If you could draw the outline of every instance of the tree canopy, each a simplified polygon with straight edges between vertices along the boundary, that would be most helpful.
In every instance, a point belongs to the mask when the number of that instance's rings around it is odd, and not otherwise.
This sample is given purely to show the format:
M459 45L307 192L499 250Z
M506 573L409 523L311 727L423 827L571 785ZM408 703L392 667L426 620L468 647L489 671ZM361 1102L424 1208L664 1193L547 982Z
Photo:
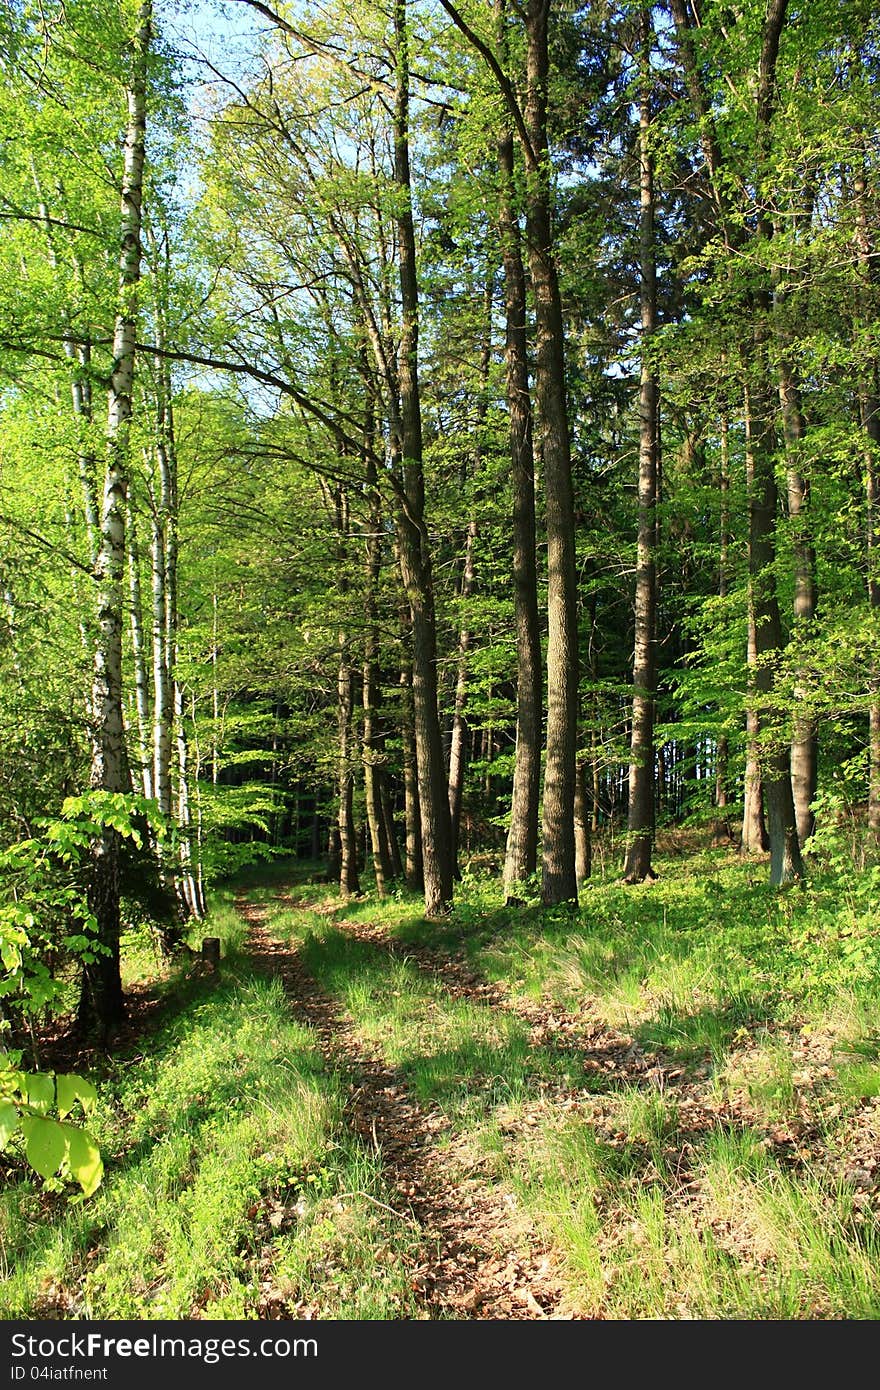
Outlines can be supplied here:
M573 904L589 880L593 843L614 844L627 880L649 879L656 834L686 824L769 856L774 884L805 879L813 855L847 822L859 867L876 862L880 832L880 691L876 522L880 428L877 319L878 20L873 5L762 0L566 5L438 0L207 7L117 0L100 6L14 3L0 19L4 95L0 120L0 470L0 850L12 854L76 812L91 824L79 851L81 1028L103 1031L122 1013L118 940L128 921L155 920L167 951L205 910L205 888L244 864L282 852L321 861L346 895L403 881L423 889L428 917L447 914L459 875L475 860L502 871L509 900ZM6 996L10 1010L28 1010L28 992Z

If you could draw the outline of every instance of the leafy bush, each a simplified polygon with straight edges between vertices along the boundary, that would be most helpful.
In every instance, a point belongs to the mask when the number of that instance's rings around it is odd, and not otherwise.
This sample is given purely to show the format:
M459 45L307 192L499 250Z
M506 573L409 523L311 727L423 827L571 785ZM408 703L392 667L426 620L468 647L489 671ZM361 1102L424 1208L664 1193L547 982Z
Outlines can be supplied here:
M58 1004L66 985L65 975L77 967L93 962L103 947L97 939L97 924L87 902L86 869L90 845L109 828L116 831L128 845L141 852L146 848L148 826L157 837L165 835L165 822L154 803L139 797L98 791L65 800L59 817L42 822L42 837L23 840L0 852L0 1005L0 1043L7 1041L16 1024ZM66 1121L77 1103L85 1116L92 1112L96 1097L92 1083L77 1075L21 1071L21 1052L0 1047L0 1151L15 1144L31 1167L50 1184L74 1179L87 1197L97 1189L103 1172L100 1153L89 1133Z

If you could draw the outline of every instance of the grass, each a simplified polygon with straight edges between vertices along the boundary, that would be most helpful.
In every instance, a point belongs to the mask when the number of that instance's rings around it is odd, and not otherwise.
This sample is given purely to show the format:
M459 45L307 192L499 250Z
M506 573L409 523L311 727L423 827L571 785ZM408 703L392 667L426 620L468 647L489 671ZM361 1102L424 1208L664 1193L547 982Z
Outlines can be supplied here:
M3 1266L0 1317L67 1316L93 1318L255 1318L270 1309L308 1309L319 1301L323 1316L362 1319L406 1316L412 1309L404 1256L412 1234L381 1205L384 1192L377 1158L363 1149L341 1120L344 1100L338 1079L326 1072L310 1035L293 1021L280 984L241 967L226 969L220 987L204 985L175 1012L174 1008L140 1054L111 1066L100 1087L101 1107L95 1130L109 1176L89 1203L70 1203L26 1179L3 1194L0 1232ZM372 1251L380 1245L386 1253L378 1276L372 1266Z
M861 1189L847 1178L847 1153L867 1144L880 1157L880 1083L876 993L880 956L870 913L854 917L851 898L839 905L830 885L782 895L766 888L755 867L713 851L685 869L661 864L659 882L639 887L597 882L585 891L580 913L503 908L492 879L466 881L449 924L427 923L414 899L379 905L373 900L334 905L333 923L315 913L306 946L312 970L352 1015L361 1033L404 1073L422 1099L439 1105L492 1159L496 1178L513 1187L533 1220L550 1233L569 1271L571 1306L589 1317L872 1318L880 1315L880 1226L873 1168ZM631 1085L606 1072L584 1074L572 1049L529 1044L514 1006L540 1001L632 1039L648 1076ZM449 998L442 986L406 960L406 948L431 944L465 956L471 969L508 990L515 1009L501 1028L497 1010ZM344 924L381 921L396 946L397 956L344 936ZM560 1126L553 1085L578 1089L577 1115Z
M584 893L579 912L503 907L495 880L466 877L450 921L426 923L418 900L407 893L342 902L332 889L278 865L246 890L272 933L300 943L307 966L367 1047L396 1069L418 1101L443 1113L457 1164L502 1188L558 1255L570 1313L602 1318L805 1319L880 1317L880 945L873 930L876 904L819 879L805 892L771 893L759 868L714 850L687 864L658 862L659 880L637 888L597 879ZM408 1277L414 1250L413 1228L390 1212L379 1155L359 1142L345 1120L343 1082L326 1067L309 1031L294 1022L278 983L254 973L241 957L242 921L234 905L247 886L233 883L216 893L204 934L221 935L225 960L220 981L165 979L162 1025L137 1055L107 1066L98 1129L108 1177L93 1200L74 1205L29 1178L9 1185L2 1198L0 1316L241 1317L405 1318L418 1315ZM419 953L430 944L500 988L509 1007L453 993Z

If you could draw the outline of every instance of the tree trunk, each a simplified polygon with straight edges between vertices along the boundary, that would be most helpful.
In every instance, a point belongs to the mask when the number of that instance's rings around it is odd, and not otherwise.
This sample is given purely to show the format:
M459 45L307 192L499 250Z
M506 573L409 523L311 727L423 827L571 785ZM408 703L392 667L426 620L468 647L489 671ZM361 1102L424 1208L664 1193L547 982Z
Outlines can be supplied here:
M542 901L548 905L577 901L574 812L578 672L574 509L564 355L564 325L553 243L549 152L547 134L548 30L548 0L528 0L524 8L527 46L527 94L524 122L529 141L526 175L528 261L535 305L536 338L535 361L535 389L544 479L548 577L547 715L542 827Z
M729 421L726 406L720 420L721 438L721 462L718 482L721 500L720 509L719 575L718 584L719 598L727 597L729 579L730 515L729 492L730 488ZM728 784L729 742L725 733L718 736L716 749L715 786L715 804L717 809L724 810L728 807Z
M652 876L651 862L655 819L654 790L654 719L656 695L656 613L657 609L656 528L658 429L658 384L651 365L651 340L656 328L657 304L656 281L654 174L651 147L650 71L651 21L647 9L641 16L640 102L640 291L642 328L639 437L638 526L635 604L634 685L629 776L628 845L623 877L631 884Z
M775 577L777 488L775 478L772 391L768 347L770 308L770 290L759 283L746 291L740 300L747 314L744 351L747 387L747 454L749 458L749 560L750 612L754 627L755 662L750 671L750 707L756 722L753 749L762 733L762 771L768 812L772 883L777 884L803 876L791 784L790 748L781 748L781 722L772 700L772 690L783 643ZM691 29L699 20L685 0L669 0L679 40L687 88L700 126L702 144L724 242L731 251L739 249L748 235L747 223L731 205L731 193L742 181L740 170L723 168L712 109L693 50ZM768 240L772 233L764 187L771 165L771 128L777 93L777 58L789 0L767 0L763 20L754 107L754 142L748 176L756 188L756 237ZM767 249L762 247L760 264L770 263ZM749 811L749 775L747 769L746 807Z
M125 511L128 485L129 445L136 339L136 293L140 275L141 245L141 208L146 129L146 73L151 34L151 0L141 0L131 84L127 94L128 112L123 163L118 291L119 303L113 334L113 365L108 396L107 455L96 570L97 588L97 630L92 697L93 739L91 785L96 791L129 792L130 780L125 752L122 686L123 581L125 566ZM105 1036L125 1015L120 969L119 832L107 827L93 842L87 894L90 909L96 920L96 939L100 949L94 960L84 966L78 1014L80 1032Z
M817 605L816 555L810 526L810 483L804 467L804 443L808 428L803 411L801 385L797 370L790 357L790 347L795 335L785 320L785 302L791 292L784 287L796 279L798 272L790 265L786 271L777 270L775 304L777 320L779 396L787 463L787 491L788 511L793 537L794 563L793 642L809 637ZM802 847L814 831L814 817L811 806L817 791L818 721L804 710L805 693L802 682L796 675L791 753L792 784L799 839ZM801 208L793 220L793 226L810 231L814 199L813 188L808 184Z
M788 510L794 531L794 641L808 633L816 612L817 596L815 549L809 531L809 480L805 477L799 456L802 452L806 429L801 403L800 385L789 363L783 359L779 362L780 398L788 464L787 475ZM794 691L795 706L791 750L791 777L799 841L802 847L813 832L814 816L811 807L817 788L817 723L816 718L798 713L804 692L797 682Z
M178 867L175 873L175 882L183 914L199 921L206 916L201 857L201 829L199 804L196 796L195 851L194 844L189 765L189 745L185 728L183 690L179 682L175 680L173 690L172 719L176 733L177 773L176 821L179 830ZM174 928L163 934L163 944L169 952L178 943L181 935L179 928ZM193 779L198 788L198 768Z
M406 0L394 0L396 79L394 115L394 174L400 197L397 225L401 313L398 377L400 396L400 438L405 504L397 510L398 549L402 579L412 618L412 690L426 916L433 917L445 914L452 902L454 877L448 790L438 706L437 675L437 649L430 542L424 517L423 443L418 370L418 289L409 156L409 69Z
M579 885L589 880L592 870L591 800L587 777L588 759L578 759L576 771L575 802L575 829L576 871Z
M454 864L457 865L457 856L467 751L467 723L465 714L468 695L468 660L471 644L471 632L465 618L459 632L457 665L449 759L448 791ZM473 593L475 581L474 553L478 526L473 518L468 525L459 597L466 601Z
M861 411L866 440L865 457L865 485L866 489L868 598L871 611L875 615L880 609L880 575L878 571L878 515L880 511L880 386L875 369L871 386L862 392ZM869 687L870 693L869 718L868 830L873 855L880 853L880 672L874 662L869 674Z
M401 857L390 791L387 778L384 772L379 781L379 793L382 817L391 865L391 876L398 879L404 877L409 882Z
M337 721L338 738L337 761L338 820L340 852L339 885L343 897L360 893L356 831L354 821L354 770L352 752L352 732L354 697L354 672L351 665L349 636L346 629L341 627L338 634ZM344 488L336 487L333 498L337 540L337 589L343 608L348 591L347 558L347 542L349 531L349 514L348 501Z
M751 460L751 483L749 501L749 570L750 608L754 618L756 663L752 671L752 692L758 735L765 734L761 752L762 775L766 800L771 861L770 880L774 887L804 877L792 791L790 749L782 740L778 714L774 706L774 681L783 642L774 568L777 497L775 470L775 443L770 399L751 392L746 417L746 448ZM759 393L764 383L769 381L765 333L760 320L769 305L759 302L756 306L756 375Z
M412 889L421 891L424 887L422 853L422 839L414 722L411 664L404 659L401 664L400 681L401 709L401 731L405 811L405 882Z
M744 778L744 804L741 846L743 854L756 854L770 849L764 814L764 797L758 743L759 723L757 713L750 699L746 714L746 762ZM750 601L748 616L747 665L749 690L753 690L757 653L754 610ZM753 485L749 465L749 490Z
M489 65L508 108L524 158L526 177L526 237L536 325L535 394L543 467L548 559L547 725L542 826L542 899L548 905L577 900L574 824L575 765L577 718L577 633L574 505L565 374L564 323L553 245L551 167L547 133L548 34L549 0L528 0L518 8L526 29L526 101L524 111L517 99L515 88L495 55L450 0L440 0L445 10Z
M380 698L378 606L377 596L381 565L381 507L372 452L372 424L366 430L370 437L366 454L366 480L369 499L368 535L366 545L366 636L362 680L363 721L362 733L365 803L376 889L380 897L385 897L387 881L393 872L386 828L382 811L380 783L384 774L377 730Z
M348 661L348 644L346 634L340 634L340 647L338 681L338 809L341 852L339 887L343 896L357 895L360 891L356 830L354 818L354 772L351 747L354 674Z
M153 798L152 777L150 695L144 636L143 615L140 572L140 556L133 512L129 504L127 511L127 535L128 553L130 617L133 663L134 667L138 732L138 756L143 794L148 799Z
M880 512L880 372L876 358L865 363L859 385L859 407L864 437L864 477L866 512L866 551L868 604L873 616L880 610L880 555L878 551L878 516ZM876 312L875 289L877 280L872 222L869 216L865 162L857 171L854 183L857 211L857 258L860 275L859 298L859 313L862 323L870 321ZM868 830L871 858L880 857L880 669L874 660L869 670L868 791Z
M330 824L327 843L327 880L331 883L338 883L340 879L342 862L342 848L338 818Z
M790 747L782 742L779 715L774 707L773 690L776 672L784 644L775 580L777 493L775 470L776 443L771 398L771 373L768 359L771 299L769 289L760 286L748 295L752 333L747 371L750 398L747 403L746 448L751 460L752 485L749 500L749 573L750 603L755 619L756 664L753 690L758 701L759 731L767 735L762 763L770 840L770 882L775 887L804 877L792 790ZM768 168L770 156L770 129L776 94L776 61L788 0L768 0L762 39L756 103L757 131L756 166L759 172L759 188ZM758 234L768 240L772 237L772 224L763 208L758 217Z
M159 358L155 367L154 471L149 483L151 507L151 552L153 711L153 781L154 795L163 814L170 817L172 806L172 755L174 736L177 629L177 465L170 368L167 359ZM164 265L155 237L149 231L147 238L154 289L154 311L157 346L163 352L166 345L165 287L170 273L168 239L165 239Z
M158 847L162 878L173 883L183 918L193 916L199 921L204 915L200 850L193 847L186 733L180 724L184 717L183 695L177 679L178 625L178 469L170 361L160 357L155 367L154 468L149 484L151 508L151 628L153 684L153 792L161 812L170 818L174 811L175 792L172 755L176 752L178 784L176 794L179 833L176 859L167 861L161 843ZM167 346L166 325L167 284L171 274L169 240L166 232L163 248L148 230L147 241L154 292L153 306L157 346L163 352ZM163 948L170 954L181 941L179 922L162 931Z
M525 274L522 259L519 226L514 210L513 187L514 160L512 135L506 134L499 143L500 184L499 199L499 227L503 261L506 333L506 399L508 408L513 500L513 570L516 634L516 679L517 701L516 742L510 825L507 839L503 878L507 901L516 901L517 886L533 875L537 868L540 789L543 680L537 586L534 459L526 325L527 310Z
M166 557L166 537L167 509L164 500L155 499L151 536L152 657L154 704L153 711L153 781L154 793L160 810L168 817L171 812L171 767L173 696L170 665L167 647L168 635L166 583L167 572Z
M467 739L466 711L468 696L469 657L472 639L466 608L467 601L474 593L476 580L475 551L478 534L478 522L474 513L478 502L473 498L465 539L465 551L459 592L464 608L459 634L452 727L450 743L448 787L452 842L453 865L456 877L460 877L457 864L461 810L466 767ZM473 453L473 477L478 478L482 461L482 434L487 416L491 345L492 309L494 274L487 268L483 302L484 315L479 370L479 392L476 415L477 437ZM466 471L462 468L462 485L467 484Z

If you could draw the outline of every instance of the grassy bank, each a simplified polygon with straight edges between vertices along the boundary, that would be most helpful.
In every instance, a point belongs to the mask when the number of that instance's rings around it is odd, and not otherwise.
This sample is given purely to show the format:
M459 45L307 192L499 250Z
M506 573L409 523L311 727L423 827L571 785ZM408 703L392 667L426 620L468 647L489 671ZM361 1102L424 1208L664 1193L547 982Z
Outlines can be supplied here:
M571 1308L589 1317L872 1318L880 1314L880 1232L877 1191L880 1180L879 949L870 895L842 892L834 881L780 895L765 888L763 865L748 866L719 851L687 865L663 862L658 882L640 887L598 881L584 892L579 912L505 909L492 879L467 882L448 928L424 922L412 901L351 903L333 915L291 916L283 904L274 911L275 931L296 926L313 972L355 1017L359 1031L400 1068L420 1098L444 1108L565 1255ZM476 974L503 987L510 1009L455 998L406 951L440 943ZM349 937L345 925L381 920L397 950Z
M559 1254L569 1313L604 1318L874 1318L880 1315L880 957L870 885L849 891L830 881L779 895L764 887L762 870L715 851L689 863L661 862L658 882L638 888L598 880L584 892L579 912L503 907L494 880L467 879L450 922L430 925L408 894L343 903L326 887L275 876L249 889L273 935L298 944L310 972L354 1025L355 1036L398 1071L419 1103L442 1111L461 1161L500 1191ZM294 1021L280 984L247 963L232 888L217 897L209 929L228 939L221 980L167 979L161 1021L132 1054L103 1064L97 1131L108 1175L94 1199L74 1204L25 1175L7 1183L2 1199L3 1316L404 1318L418 1315L407 1273L415 1239L410 1223L390 1213L379 1153L357 1141L345 1119L345 1083L327 1067L308 1028ZM473 990L449 988L449 970L475 982Z
M102 1149L107 1175L96 1196L86 1203L72 1202L28 1175L8 1185L2 1196L0 1317L56 1316L141 1319L293 1317L381 1318L406 1316L412 1305L401 1257L411 1239L408 1227L385 1210L378 1158L355 1140L342 1120L344 1094L338 1077L328 1073L308 1031L292 1019L280 982L257 973L235 951L243 930L228 892L218 897L210 928L223 932L228 952L219 984L182 974L164 980L162 1020L133 1053L104 1063L98 1077L100 1108L92 1128Z

